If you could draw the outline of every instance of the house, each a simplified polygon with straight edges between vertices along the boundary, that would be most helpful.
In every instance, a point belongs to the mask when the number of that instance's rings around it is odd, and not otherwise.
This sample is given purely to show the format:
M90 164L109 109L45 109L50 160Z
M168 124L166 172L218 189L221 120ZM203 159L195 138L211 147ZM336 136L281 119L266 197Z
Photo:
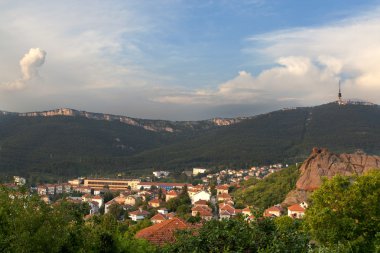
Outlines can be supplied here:
M247 208L242 209L242 214L246 216L251 216L252 215L251 211L249 207L245 207Z
M48 184L47 186L46 184L47 190L47 194L50 195L54 195L55 193L55 188L56 188L54 184Z
M88 213L92 215L98 213L99 211L99 206L98 202L92 201L88 202L88 203L90 207L90 213Z
M167 177L170 173L171 172L165 171L155 171L154 170L153 175L158 178L163 178Z
M61 194L65 191L63 191L63 186L59 184L55 185L56 194Z
M208 202L205 200L199 200L195 202L194 203L193 205L194 207L199 206L204 206L208 207Z
M299 218L297 219L303 218L303 217L305 214L305 208L303 207L299 204L295 204L288 207L288 216L292 218Z
M228 219L232 217L237 215L238 214L243 212L243 210L241 209L236 209L231 205L226 203L223 203L219 204L219 218L222 219Z
M137 210L129 213L129 217L134 221L137 221L145 219L149 214L149 212L141 209L141 208Z
M126 197L125 196L124 204L133 206L137 204L135 203L142 198L141 197L137 195L130 195Z
M156 245L161 246L168 243L173 243L175 240L175 232L178 230L182 230L191 228L191 225L187 223L183 220L178 218L172 218L174 219L164 221L143 229L136 233L135 237L148 240L151 243Z
M197 176L198 174L202 174L206 173L207 169L201 168L193 168L193 176Z
M175 217L177 215L173 212L168 213L166 216L168 219L171 219Z
M217 194L217 198L218 202L225 202L233 199L232 198L228 193L222 193L218 195Z
M98 195L94 196L91 198L91 201L94 201L98 203L99 207L102 207L103 205L104 200L103 197L102 197Z
M160 207L161 203L161 200L157 199L152 199L154 200L151 200L148 202L149 206L156 208Z
M207 206L197 206L192 208L192 216L196 216L199 215L202 219L207 220L211 220L213 216L212 213L212 209Z
M159 213L155 215L150 219L153 224L161 223L162 222L168 219L166 216L160 213Z
M62 184L63 192L66 193L71 193L72 189L71 185L67 183L63 183L65 184Z
M283 212L283 208L279 205L274 205L276 206L273 206L269 208L264 211L264 217L277 217L281 216Z
M196 216L199 215L202 219L207 220L211 220L213 216L212 213L212 209L206 205L207 206L199 205L192 208L192 216Z
M201 200L210 201L211 197L211 194L210 193L203 190L201 191L200 191L191 197L192 204L198 201L199 200Z
M178 194L176 191L172 190L170 191L166 194L166 201L168 201L173 198L175 198L179 195Z
M47 195L47 187L43 185L41 185L37 187L37 191L38 195L44 196L42 195Z
M158 213L166 215L167 213L168 215L168 209L166 208L160 208L159 210L158 208Z
M217 186L216 187L217 193L218 195L223 194L228 194L229 188L229 186L227 185L219 185Z

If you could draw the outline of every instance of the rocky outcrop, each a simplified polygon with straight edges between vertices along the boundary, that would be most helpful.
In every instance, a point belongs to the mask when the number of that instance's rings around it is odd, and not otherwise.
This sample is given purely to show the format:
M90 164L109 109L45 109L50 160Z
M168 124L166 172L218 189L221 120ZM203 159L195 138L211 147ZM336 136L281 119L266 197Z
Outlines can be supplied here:
M312 192L320 187L322 183L322 177L331 178L336 175L360 175L371 169L380 169L380 156L372 156L359 151L352 154L335 154L325 149L313 148L311 155L306 159L300 168L300 176L296 184L296 189L290 192L283 203L284 207L295 203L299 203L306 200Z

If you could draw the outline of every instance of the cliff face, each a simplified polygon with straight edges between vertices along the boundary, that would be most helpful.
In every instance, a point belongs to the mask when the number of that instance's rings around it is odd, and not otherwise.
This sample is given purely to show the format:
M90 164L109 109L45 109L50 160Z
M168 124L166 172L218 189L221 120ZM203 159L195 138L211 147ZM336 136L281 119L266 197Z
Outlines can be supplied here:
M289 205L307 200L307 199L311 192L317 189L321 186L323 177L331 178L336 175L360 175L371 169L377 168L380 169L380 157L368 155L362 152L358 152L351 154L335 154L330 152L326 149L322 149L314 148L311 154L304 162L300 169L300 176L296 184L296 189L290 192L283 203L283 205Z
M215 127L232 125L240 122L247 118L231 118L233 119L216 118L208 120L194 121L177 121L155 120L141 119L133 118L125 116L108 114L96 113L75 110L67 108L62 108L53 110L37 112L17 113L8 112L0 111L0 115L11 115L23 117L46 117L61 116L84 117L90 119L99 120L114 121L118 121L125 124L140 127L145 129L145 130L157 132L181 132L185 130L193 130L197 129L200 130L209 129Z

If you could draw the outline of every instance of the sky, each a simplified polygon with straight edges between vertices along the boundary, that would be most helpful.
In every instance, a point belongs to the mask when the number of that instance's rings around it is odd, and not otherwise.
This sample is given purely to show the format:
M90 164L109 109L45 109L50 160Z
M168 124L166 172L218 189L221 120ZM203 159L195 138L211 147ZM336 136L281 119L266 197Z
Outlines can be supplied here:
M115 0L109 1L87 0L44 1L34 0L0 0L0 110L23 112L65 108L123 115L140 118L180 120L198 120L219 117L232 117L249 116L289 107L318 105L336 100L339 79L341 80L343 97L360 99L380 104L380 0L310 0L306 1L290 0L193 0L189 1L173 0Z

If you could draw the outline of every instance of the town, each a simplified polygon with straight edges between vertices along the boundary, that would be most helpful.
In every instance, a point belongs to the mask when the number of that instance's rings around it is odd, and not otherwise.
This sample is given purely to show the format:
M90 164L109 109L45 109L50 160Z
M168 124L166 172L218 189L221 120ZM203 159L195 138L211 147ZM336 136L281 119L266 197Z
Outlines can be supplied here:
M188 177L197 178L199 183L191 184L186 182L180 183L168 182L170 175L170 171L154 171L151 176L137 179L107 178L88 178L84 177L72 179L65 183L43 184L30 188L30 192L39 196L41 200L50 205L63 200L77 204L88 204L88 211L83 218L87 220L96 215L111 214L119 221L130 220L135 223L148 219L152 225L138 232L135 236L149 240L154 244L160 245L169 242L164 237L156 239L166 227L165 225L179 229L187 228L186 224L207 221L214 219L222 220L242 216L248 223L259 215L266 217L278 217L284 215L298 219L303 217L308 203L300 203L289 206L286 211L280 204L268 207L261 213L253 206L237 206L231 193L241 187L241 183L252 178L262 179L275 172L282 170L283 164L274 165L237 170L232 169L211 173L209 169L203 168L195 168L191 171L183 171ZM13 183L3 184L12 189L26 184L26 179L15 175Z

